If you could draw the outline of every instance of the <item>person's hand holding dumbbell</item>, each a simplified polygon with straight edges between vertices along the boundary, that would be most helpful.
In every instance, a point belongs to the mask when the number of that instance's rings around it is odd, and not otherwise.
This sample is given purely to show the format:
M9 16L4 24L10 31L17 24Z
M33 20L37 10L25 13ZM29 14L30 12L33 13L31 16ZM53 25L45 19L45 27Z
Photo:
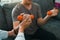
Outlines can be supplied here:
M17 16L17 18L20 22L21 21L28 17L28 15L30 15L29 18L30 17L32 21L34 19L34 15L30 14L27 14L21 13L21 14Z
M19 27L20 32L24 32L24 31L28 26L29 28L29 26L32 22L32 20L29 14L24 14L22 15L21 16L22 20L19 21L21 21L20 26L22 27ZM23 16L23 17L22 18L22 16Z
M26 28L31 24L33 19L34 19L34 15L27 14L23 13L19 13L21 14L17 16L17 20L21 22L19 24L14 30L16 35L17 35L19 27L21 26L21 30L24 30ZM16 32L16 30L17 30L17 31Z
M59 15L58 14L58 9L54 8L53 9L47 12L47 15L51 17Z

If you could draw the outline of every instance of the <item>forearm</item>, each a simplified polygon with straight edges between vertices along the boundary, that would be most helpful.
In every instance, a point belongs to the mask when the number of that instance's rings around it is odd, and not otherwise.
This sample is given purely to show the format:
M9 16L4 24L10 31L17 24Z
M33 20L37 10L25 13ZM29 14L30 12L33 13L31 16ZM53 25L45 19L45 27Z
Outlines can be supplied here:
M46 23L51 17L47 15L43 18L39 18L37 21L39 25L43 25L46 24Z
M14 39L17 40L25 40L24 33L23 32L19 32L16 38Z
M21 28L20 32L21 31L22 31L24 30L20 27L23 27L23 25L24 24L20 23L16 26L15 26L14 30L13 28L15 34L17 35L18 33L18 29Z
M43 20L45 24L51 17L48 15L46 15L43 19Z
M24 33L24 27L23 29L21 25L18 31L17 38L16 36L15 40L25 40Z

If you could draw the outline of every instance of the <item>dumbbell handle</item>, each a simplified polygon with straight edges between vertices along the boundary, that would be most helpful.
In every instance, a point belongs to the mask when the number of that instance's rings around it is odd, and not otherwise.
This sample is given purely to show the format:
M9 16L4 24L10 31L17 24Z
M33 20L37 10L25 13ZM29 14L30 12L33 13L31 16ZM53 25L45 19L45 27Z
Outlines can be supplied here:
M21 15L17 16L17 18L20 22L21 21L23 20L23 17L24 16ZM31 19L33 20L34 19L34 15L30 15Z

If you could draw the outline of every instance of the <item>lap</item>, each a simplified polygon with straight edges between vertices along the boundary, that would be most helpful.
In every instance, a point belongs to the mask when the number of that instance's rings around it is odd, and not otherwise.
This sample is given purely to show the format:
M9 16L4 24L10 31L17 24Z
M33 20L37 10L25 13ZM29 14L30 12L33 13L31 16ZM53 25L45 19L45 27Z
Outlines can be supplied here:
M40 28L40 29L37 30L33 35L29 35L25 34L26 39L29 40L30 38L30 40L34 39L41 40L56 40L56 38L54 34L47 31Z

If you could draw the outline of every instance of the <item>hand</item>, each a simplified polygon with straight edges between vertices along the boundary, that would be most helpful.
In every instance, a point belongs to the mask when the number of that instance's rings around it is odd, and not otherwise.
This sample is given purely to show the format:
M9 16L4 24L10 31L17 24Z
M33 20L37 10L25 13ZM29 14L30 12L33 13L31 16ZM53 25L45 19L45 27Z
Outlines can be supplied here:
M58 9L54 8L55 9L49 10L53 13L50 15L49 16L51 17L59 15L58 14Z
M51 10L53 13L51 16L57 16L58 14L58 9L53 8L55 9Z
M8 36L16 36L14 32L14 30L10 30L12 31L8 31Z
M29 26L32 22L31 17L30 19L30 15L27 15L26 17L20 24L21 27L19 28L20 32L23 32L28 26L29 28Z
M23 16L23 21L27 16L28 15L30 14L20 13L21 16Z

